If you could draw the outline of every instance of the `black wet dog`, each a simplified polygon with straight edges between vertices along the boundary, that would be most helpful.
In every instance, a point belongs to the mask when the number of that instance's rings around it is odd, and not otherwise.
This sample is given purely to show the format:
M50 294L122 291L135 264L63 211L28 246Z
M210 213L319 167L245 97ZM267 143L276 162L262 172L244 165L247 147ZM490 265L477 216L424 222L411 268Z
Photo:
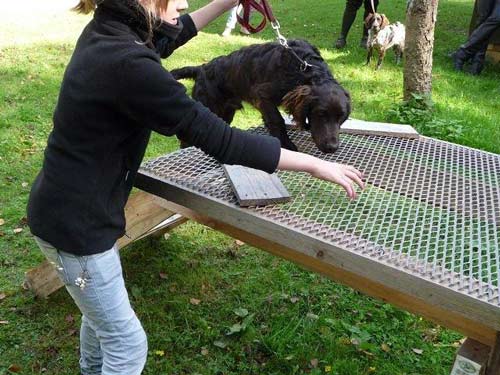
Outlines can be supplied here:
M350 95L334 78L327 65L316 48L304 40L292 40L288 42L290 49L285 48L276 42L252 45L236 51L226 56L220 56L201 66L180 68L171 72L176 79L189 78L195 79L192 97L202 103L228 123L232 121L236 110L241 109L243 101L249 102L261 112L265 124L269 130L270 134L280 139L282 146L291 150L298 150L287 135L285 123L278 109L281 104L292 115L299 128L310 130L315 143L322 152L329 153L336 151L339 145L339 128L349 115L351 110ZM298 57L312 66L305 69Z

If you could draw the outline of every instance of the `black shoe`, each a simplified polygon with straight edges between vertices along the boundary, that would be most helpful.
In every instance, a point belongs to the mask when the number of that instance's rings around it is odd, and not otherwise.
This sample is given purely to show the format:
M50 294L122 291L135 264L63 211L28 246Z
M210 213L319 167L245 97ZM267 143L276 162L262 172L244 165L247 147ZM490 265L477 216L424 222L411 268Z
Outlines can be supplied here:
M341 36L341 37L338 38L335 43L335 48L337 49L341 49L345 47L346 45L346 38Z
M466 63L469 58L469 57L466 53L462 48L460 48L455 52L451 56L453 60L454 68L457 71L462 71L465 63Z
M368 47L368 41L367 37L362 37L360 41L360 47L364 49L367 49Z
M472 59L471 64L470 70L470 74L475 75L480 75L482 71L484 68L485 54L483 53L476 53Z

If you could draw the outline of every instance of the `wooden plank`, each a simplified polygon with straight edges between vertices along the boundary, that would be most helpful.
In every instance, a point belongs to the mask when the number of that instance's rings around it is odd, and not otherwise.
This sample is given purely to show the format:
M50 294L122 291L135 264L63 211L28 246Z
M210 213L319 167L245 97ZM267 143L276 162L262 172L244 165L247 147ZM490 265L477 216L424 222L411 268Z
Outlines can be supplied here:
M500 308L496 305L462 291L459 285L455 287L442 285L436 280L412 272L395 264L353 252L326 239L309 234L304 231L291 228L286 224L260 214L253 210L243 209L218 199L195 192L173 184L168 184L146 171L141 171L136 180L136 186L164 198L213 218L218 218L228 224L279 244L313 258L321 258L322 262L334 267L340 268L355 275L362 275L372 282L390 287L411 298L422 300L427 304L439 307L442 311L464 317L496 331L500 329Z
M466 374L471 375L483 375L486 368L490 351L490 347L468 337L459 349L455 358L454 364L450 375L462 375Z
M468 317L428 303L424 300L401 292L397 290L331 264L317 257L308 255L293 248L279 244L240 228L175 203L158 197L158 203L168 209L179 213L186 217L244 242L248 244L295 263L305 268L323 275L335 281L353 288L371 296L426 318L448 328L453 329L486 345L492 346L497 335L495 330L479 322L472 320ZM244 221L245 226L248 227L248 222ZM216 216L220 218L225 216Z
M270 174L263 171L245 167L238 165L223 165L223 168L241 207L256 206L260 206L270 204L274 204L289 201L291 197L287 190L283 185L279 178L276 174Z
M419 138L419 134L414 128L409 125L374 122L365 121L352 119L348 119L341 127L340 132L346 134L372 135L383 136L387 136L403 138L417 139Z
M157 205L153 196L144 192L137 192L130 197L125 209L125 215L127 224L126 231L127 234L118 240L117 244L120 249L138 239L143 238L145 234L151 234L157 231L148 232L153 228L153 230L156 226L175 213ZM24 285L35 293L39 297L45 298L63 286L54 268L48 261L44 261L42 264L26 272ZM170 230L186 221L185 217L160 228L156 228L158 230Z
M496 336L494 344L493 343L492 348L488 362L486 371L485 375L500 375L500 332L496 332Z
M366 121L349 118L342 125L340 129L340 133L347 134L370 135L387 136L413 139L417 139L421 136L413 127L409 125L375 122ZM286 125L293 127L295 125L291 116L287 115L283 115Z

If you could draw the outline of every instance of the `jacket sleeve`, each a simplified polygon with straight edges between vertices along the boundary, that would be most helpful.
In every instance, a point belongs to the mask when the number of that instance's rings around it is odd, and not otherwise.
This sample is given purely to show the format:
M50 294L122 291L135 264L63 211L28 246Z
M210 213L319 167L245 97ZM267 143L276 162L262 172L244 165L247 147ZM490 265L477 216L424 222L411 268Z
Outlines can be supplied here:
M197 30L195 25L190 15L186 14L179 17L183 25L183 29L178 36L175 41L171 41L171 40L165 37L154 41L155 48L157 53L163 58L165 58L172 54L174 50L183 45L195 36L197 35Z
M281 147L279 140L273 137L253 134L231 127L207 108L187 95L185 87L175 80L171 74L157 61L153 57L145 55L127 58L121 75L118 101L122 107L123 111L137 123L167 136L177 135L180 139L200 149L220 162L227 164L237 164L263 170L269 173L274 172L279 162Z

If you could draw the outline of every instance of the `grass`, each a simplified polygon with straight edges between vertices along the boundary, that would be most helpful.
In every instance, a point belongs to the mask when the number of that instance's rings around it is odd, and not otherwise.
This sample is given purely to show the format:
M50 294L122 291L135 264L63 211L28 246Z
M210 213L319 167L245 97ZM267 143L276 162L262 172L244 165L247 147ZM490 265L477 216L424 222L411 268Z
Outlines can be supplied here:
M167 240L143 240L122 251L122 261L131 301L148 334L149 354L145 374L398 374L448 374L460 335L299 268L199 225L189 223L175 230ZM31 184L40 166L62 75L79 32L89 18L59 11L43 13L41 7L34 12L10 9L0 15L2 26L0 37L0 190L0 321L0 373L9 373L8 367L22 374L77 374L78 332L80 314L65 290L58 291L47 300L37 300L21 286L25 272L43 260L26 227L25 208ZM500 153L500 105L498 101L500 70L490 65L479 78L453 72L447 54L464 41L473 4L468 0L442 0L439 8L434 59L434 84L435 117L443 124L461 124L463 131L453 140L462 144L496 153ZM273 8L287 37L303 37L317 45L338 79L352 93L355 118L386 122L390 110L401 101L402 93L402 70L388 57L382 70L376 73L363 65L365 52L356 47L362 29L359 18L349 36L349 47L342 51L332 50L332 42L339 27L344 1L273 1ZM254 37L233 36L224 40L216 34L223 30L224 22L222 18L189 44L176 52L166 63L167 68L200 63L248 44L273 39L270 29ZM177 140L154 135L147 151L148 158L174 150L178 147ZM388 0L380 5L391 20L403 20L404 2ZM234 121L235 126L246 128L261 122L257 113L248 106ZM196 9L203 1L190 1L191 8ZM202 302L196 305L190 303L192 297Z

